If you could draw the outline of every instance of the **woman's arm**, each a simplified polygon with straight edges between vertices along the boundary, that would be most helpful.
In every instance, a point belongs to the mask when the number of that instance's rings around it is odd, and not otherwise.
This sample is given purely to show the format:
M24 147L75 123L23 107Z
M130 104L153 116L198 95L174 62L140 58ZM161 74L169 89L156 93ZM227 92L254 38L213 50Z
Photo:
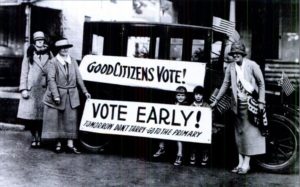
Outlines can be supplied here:
M91 97L87 90L85 86L80 72L78 66L77 61L76 63L75 59L73 63L75 64L76 80L76 81L80 88L87 98L90 98Z
M27 90L28 90L28 79L29 67L29 63L28 59L27 52L28 49L25 47L23 47L27 49L24 49L24 54L22 62L21 72L20 79L20 84L19 89L20 91Z
M222 96L226 93L227 89L230 87L231 83L231 71L230 73L231 66L228 66L226 70L223 82L219 92L217 96L216 97L217 100L220 100Z
M57 100L57 98L61 98L60 97L58 90L57 85L55 78L56 74L56 69L55 62L54 60L50 60L47 68L47 74L48 80L47 78L49 88L54 100Z
M225 76L221 87L219 92L216 97L215 101L212 104L211 102L211 106L210 104L211 108L214 108L217 104L218 102L221 98L226 92L228 88L229 88L231 84L230 79L231 81L231 76L230 67L231 66L227 67L225 74Z

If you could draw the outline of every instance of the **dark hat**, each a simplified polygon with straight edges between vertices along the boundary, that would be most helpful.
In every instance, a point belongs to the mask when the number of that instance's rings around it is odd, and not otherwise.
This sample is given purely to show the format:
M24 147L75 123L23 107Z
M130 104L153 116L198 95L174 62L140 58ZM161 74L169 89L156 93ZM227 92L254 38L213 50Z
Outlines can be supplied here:
M42 31L38 31L33 34L33 39L34 41L41 40L45 40L45 36L43 32Z
M240 55L245 56L247 55L246 51L245 46L243 43L239 42L234 42L231 47L231 49L229 53L228 54L228 55L233 56L233 54L242 54Z
M203 96L204 92L204 88L201 86L196 86L193 91L194 94L199 93L197 94L202 94Z
M69 43L67 39L63 38L65 39L61 39L55 42L55 47L59 48L60 49L65 48L69 48L73 47L73 45Z
M187 93L187 89L183 86L180 86L176 88L176 93L181 93L186 94Z

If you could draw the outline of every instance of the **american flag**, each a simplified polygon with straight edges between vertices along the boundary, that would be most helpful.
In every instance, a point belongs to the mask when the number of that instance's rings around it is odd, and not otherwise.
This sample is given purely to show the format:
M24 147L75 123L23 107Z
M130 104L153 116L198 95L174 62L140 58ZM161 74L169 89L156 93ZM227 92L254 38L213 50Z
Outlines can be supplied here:
M279 84L283 84L281 85L282 89L286 95L287 96L291 95L295 90L292 84L291 83L290 79L288 77L285 73L286 72L282 72L282 76L280 80L279 81L278 80Z
M235 29L232 35L228 37L230 37L229 40L231 40L232 42L236 42L240 40L240 36L239 33ZM231 40L231 39L233 39ZM233 40L233 41L232 40Z
M230 96L229 96L226 94L222 96L220 100L219 100L217 104L216 109L222 114L228 110L230 109L231 105L231 100ZM216 97L219 91L220 90L216 88L211 96L209 100L211 101L209 102L214 102L216 99Z
M232 36L234 34L235 28L235 23L230 21L228 21L224 19L217 17L214 16L213 18L213 22L212 27L214 31L220 32L225 34L229 36Z

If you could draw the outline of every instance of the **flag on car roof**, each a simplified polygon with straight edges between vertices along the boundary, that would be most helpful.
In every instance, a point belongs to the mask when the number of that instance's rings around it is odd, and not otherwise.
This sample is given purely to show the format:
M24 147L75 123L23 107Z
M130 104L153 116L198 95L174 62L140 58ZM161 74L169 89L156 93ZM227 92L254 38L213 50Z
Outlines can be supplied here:
M230 37L234 40L231 42L239 41L240 40L240 36L238 32L237 32L235 29L233 33Z
M235 23L221 18L217 17L214 16L213 18L213 22L212 27L214 31L215 29L215 31L223 33L229 36L231 36L233 33L235 29Z
M239 41L240 37L239 33L235 30L235 22L230 21L217 17L214 16L213 19L212 29L217 32L220 32L225 34L230 37L235 41Z

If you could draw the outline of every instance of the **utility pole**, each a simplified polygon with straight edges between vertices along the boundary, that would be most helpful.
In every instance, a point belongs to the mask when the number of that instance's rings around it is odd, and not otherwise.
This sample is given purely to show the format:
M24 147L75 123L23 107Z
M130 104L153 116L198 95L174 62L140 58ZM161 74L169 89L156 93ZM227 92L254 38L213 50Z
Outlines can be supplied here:
M229 21L234 22L236 22L236 0L230 0L229 13ZM225 61L230 61L230 56L228 56L229 51L230 53L232 43L233 43L234 40L230 35L229 39L227 39L225 43L224 56ZM224 72L225 70L226 69L228 64L227 63L223 63L223 68Z
M236 22L236 1L234 0L230 0L230 4L229 17L229 21Z
M30 30L31 26L31 5L29 1L27 1L25 8L25 15L26 19L25 28L25 36L24 51L25 54L25 51L28 47L30 43L30 35L31 31L30 33L31 28Z

